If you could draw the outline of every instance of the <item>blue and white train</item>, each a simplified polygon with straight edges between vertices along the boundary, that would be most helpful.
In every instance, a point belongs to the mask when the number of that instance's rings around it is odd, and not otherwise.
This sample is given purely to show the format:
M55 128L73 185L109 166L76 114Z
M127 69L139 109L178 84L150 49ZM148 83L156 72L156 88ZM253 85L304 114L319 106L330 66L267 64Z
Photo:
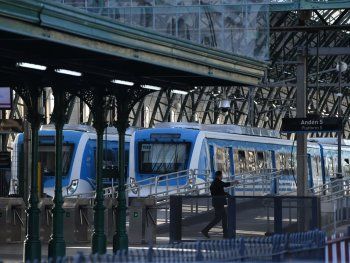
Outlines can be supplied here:
M96 169L95 165L96 147L96 134L94 129L90 126L78 125L65 125L63 133L63 157L62 161L63 169L63 187L62 192L64 196L78 195L92 192L95 188ZM48 196L54 196L55 172L55 130L53 125L44 125L39 132L39 166L41 171L42 191ZM23 156L24 146L23 142L24 136L20 133L16 138L13 145L10 189L9 194L18 194L22 191L24 178L23 168L24 162ZM112 170L116 171L118 167L118 138L116 129L112 128L108 128L103 138L104 147L103 154L103 167L107 170ZM128 164L130 135L129 131L125 138L126 162ZM104 178L105 187L113 185L113 179Z
M131 135L132 131L128 131L125 144L126 154L126 163L129 167L128 172L130 186L146 184L148 179L159 178L157 184L167 189L166 183L162 181L163 175L167 175L181 171L208 171L212 175L215 170L221 170L226 178L235 175L264 169L282 171L284 175L282 179L286 191L293 191L296 187L294 174L296 166L296 145L293 141L280 139L276 131L232 125L203 125L188 123L162 123L155 128L138 130ZM66 125L63 132L63 187L62 191L64 196L80 195L92 192L95 188L95 179L96 133L92 127L79 125ZM313 187L321 185L327 182L337 173L337 147L335 138L319 138L308 142L308 186ZM55 133L54 126L43 126L39 133L39 161L41 169L43 193L52 197L54 193L55 143ZM23 169L24 160L23 155L23 134L19 134L13 144L12 165L10 188L10 194L17 194L23 191L24 174ZM118 138L116 130L109 129L104 137L103 165L106 170L118 169ZM350 141L343 139L342 151L343 175L350 176ZM187 184L187 177L167 182L173 187ZM113 180L104 178L105 187L113 186ZM141 194L130 191L129 196ZM198 176L197 179L204 181L204 177ZM146 189L141 195L149 194Z
M130 159L129 176L131 185L146 184L148 179L158 176L158 180L163 180L159 176L183 170L197 169L201 171L209 170L212 175L216 169L223 171L224 178L247 172L251 172L263 169L283 171L282 181L285 191L296 191L296 179L294 175L296 168L296 145L293 141L279 138L279 134L275 131L234 125L205 125L186 123L162 123L155 128L136 131L132 136L130 147ZM314 187L319 186L329 181L337 172L337 147L334 139L320 139L309 140L307 149L308 155L307 159L308 169L308 187ZM350 143L344 139L342 149L343 168L344 174L349 175ZM179 182L173 179L172 184L178 187ZM186 184L185 179L179 183ZM147 195L146 191L140 195ZM200 175L196 180L201 180Z

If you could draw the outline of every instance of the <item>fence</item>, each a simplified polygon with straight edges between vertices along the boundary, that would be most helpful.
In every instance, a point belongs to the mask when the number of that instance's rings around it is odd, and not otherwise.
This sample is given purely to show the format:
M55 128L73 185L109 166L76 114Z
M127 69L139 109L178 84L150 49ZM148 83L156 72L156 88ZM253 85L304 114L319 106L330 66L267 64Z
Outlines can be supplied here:
M154 247L134 249L129 249L128 252L122 251L114 255L86 255L79 253L72 257L66 257L55 262L72 262L76 263L85 262L148 262L152 263L203 262L241 261L244 260L277 260L281 261L295 259L323 259L323 252L325 244L325 233L321 231L316 230L302 233L282 234L268 237L254 238L242 238L222 240L188 242Z
M320 228L320 224L319 197L267 196L236 196L227 198L228 224L228 233L229 237L242 236L261 236L291 232L297 232L300 225L304 226L304 230L312 230ZM170 203L170 219L169 236L170 242L179 242L185 240L197 240L203 237L200 231L214 218L214 212L211 204L212 198L208 196L171 196ZM219 229L214 229L213 234L221 237L221 225Z

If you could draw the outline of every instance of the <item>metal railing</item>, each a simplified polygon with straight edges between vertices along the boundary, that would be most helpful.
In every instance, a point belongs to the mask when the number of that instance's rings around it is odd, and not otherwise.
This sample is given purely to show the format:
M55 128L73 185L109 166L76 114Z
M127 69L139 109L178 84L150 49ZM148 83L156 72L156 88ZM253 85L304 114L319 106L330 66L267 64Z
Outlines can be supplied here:
M201 195L210 194L210 185L212 181L211 170L189 169L171 173L158 175L145 179L136 181L131 177L130 182L125 185L125 191L129 197L141 197L150 196L155 197L158 203L168 201L170 195L178 194L185 195ZM289 190L291 186L287 189L281 184L283 176L285 175L283 171L279 171L275 169L259 169L261 170L252 171L238 174L224 179L225 181L231 183L231 186L226 188L233 194L238 195L260 196L259 195L275 194L280 192L284 193ZM118 185L116 186L104 188L104 196L117 197L118 191ZM72 195L78 197L89 197L94 196L95 192L91 192L82 194Z
M268 237L252 238L241 238L222 240L217 240L190 242L186 242L146 248L129 248L128 252L122 250L113 255L109 254L101 255L85 255L81 252L73 256L61 258L62 262L138 262L150 262L167 263L171 262L175 263L186 262L206 262L259 261L278 261L285 260L289 261L298 260L322 260L325 243L325 232L315 230L313 231L289 234L281 234ZM303 255L304 251L308 251Z

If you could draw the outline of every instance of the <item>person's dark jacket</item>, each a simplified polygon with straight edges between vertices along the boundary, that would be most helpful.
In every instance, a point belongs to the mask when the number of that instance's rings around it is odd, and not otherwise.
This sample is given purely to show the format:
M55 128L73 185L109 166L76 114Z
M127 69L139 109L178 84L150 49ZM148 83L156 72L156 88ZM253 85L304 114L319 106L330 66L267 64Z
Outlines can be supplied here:
M224 191L224 187L227 187L231 185L230 183L226 183L216 178L211 184L210 189L212 197L212 205L215 207L223 206L227 204L226 200L226 196L230 195Z

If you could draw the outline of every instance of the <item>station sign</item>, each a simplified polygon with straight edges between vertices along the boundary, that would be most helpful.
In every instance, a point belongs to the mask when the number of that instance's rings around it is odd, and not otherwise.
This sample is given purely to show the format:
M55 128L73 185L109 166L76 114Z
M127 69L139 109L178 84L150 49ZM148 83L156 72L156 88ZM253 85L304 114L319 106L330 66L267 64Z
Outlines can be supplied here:
M9 87L0 87L0 109L5 109L3 110L11 109L12 107L12 89Z
M330 117L324 117L326 118L318 117L311 117L307 118L283 118L282 121L281 132L290 133L297 133L318 132L334 132L342 130L342 118Z

